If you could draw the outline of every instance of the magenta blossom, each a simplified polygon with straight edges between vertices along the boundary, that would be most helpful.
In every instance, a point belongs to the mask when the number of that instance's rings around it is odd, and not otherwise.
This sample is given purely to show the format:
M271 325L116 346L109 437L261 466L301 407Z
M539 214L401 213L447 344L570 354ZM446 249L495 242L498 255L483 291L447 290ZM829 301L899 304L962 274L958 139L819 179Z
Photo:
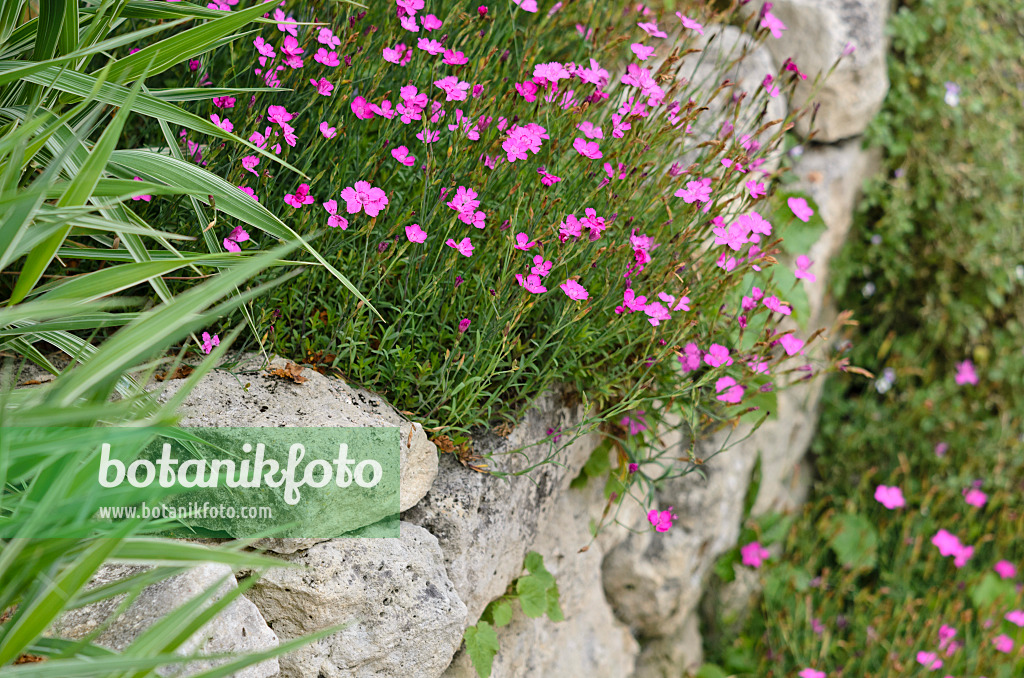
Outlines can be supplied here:
M599 159L603 157L603 155L600 150L598 142L594 141L588 142L585 138L579 137L574 139L573 148L582 155L590 159Z
M964 492L964 500L969 505L977 507L983 507L987 502L987 496L983 491L973 488Z
M992 644L995 646L996 650L1002 653L1009 653L1013 651L1014 645L1014 641L1009 637L1004 634L1000 634L992 640Z
M427 233L423 230L419 224L413 224L405 228L406 235L408 240L413 243L423 243L427 237Z
M756 569L760 567L763 563L770 555L769 551L758 542L754 541L745 545L740 549L742 564Z
M719 401L731 404L737 404L742 400L744 393L744 387L740 385L731 377L726 376L717 380L715 387L717 395L716 397Z
M365 120L371 119L374 117L374 113L372 109L372 105L361 96L357 96L352 101L350 105L351 109L358 119Z
M816 670L812 668L806 668L801 670L797 677L802 678L826 678L826 673L823 671Z
M797 219L805 223L809 221L810 217L814 215L814 210L809 206L806 199L792 197L787 199L787 204Z
M347 219L337 214L337 202L332 199L322 204L329 215L328 224L331 227L339 227L343 230L347 229L349 223Z
M955 378L956 384L961 385L967 384L976 385L979 380L973 364L971 360L966 360L956 365L957 371Z
M346 203L346 211L350 214L355 214L363 210L370 218L375 217L389 204L385 193L382 189L374 187L367 181L357 181L353 187L346 187L341 191L340 196Z
M537 245L536 241L530 241L529 236L525 233L518 233L515 238L516 240L515 249L524 251L528 250Z
M916 661L927 669L934 671L940 669L943 665L942 659L938 659L937 653L933 652L919 651L916 656Z
M571 300L585 300L589 297L587 290L579 283L573 280L568 280L559 286Z
M314 199L309 193L310 188L308 184L303 183L294 194L285 194L285 202L295 208L300 208L304 205L313 203Z
M403 145L391 150L392 156L400 163L405 166L412 166L416 163L416 158L410 154L409 149Z
M469 237L465 237L458 243L453 239L449 238L446 242L446 245L455 249L464 256L468 257L472 256L474 248Z
M463 318L459 323L458 328L458 332L460 335L466 332L470 326L471 322L469 318Z
M326 78L321 78L320 80L310 79L310 83L316 87L319 94L323 96L330 96L335 86L329 82Z
M654 527L657 532L667 532L672 526L672 521L678 517L672 513L672 507L666 510L660 511L653 509L648 512L648 520Z
M905 501L901 489L895 486L878 485L874 494L874 498L888 509L901 508L905 506Z
M219 336L215 334L211 336L208 332L203 332L202 337L202 342L201 346L204 353L206 354L210 354L214 347L219 346L220 342Z
M236 226L231 232L223 241L223 245L225 249L231 252L241 252L240 243L243 242L248 241L250 238L249 234L244 230L242 226Z
M993 567L994 571L1003 579L1011 579L1015 577L1017 573L1017 567L1012 563L1005 560L1000 560Z

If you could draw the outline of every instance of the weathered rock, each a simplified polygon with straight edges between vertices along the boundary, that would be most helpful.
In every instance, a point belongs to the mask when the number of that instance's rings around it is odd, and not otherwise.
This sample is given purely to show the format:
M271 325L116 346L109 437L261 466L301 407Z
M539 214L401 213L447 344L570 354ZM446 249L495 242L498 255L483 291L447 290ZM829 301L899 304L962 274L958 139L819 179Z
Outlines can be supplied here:
M678 517L671 530L657 534L648 529L632 534L608 554L603 567L606 592L618 617L643 638L678 637L686 619L695 609L700 599L704 577L717 557L735 545L738 538L743 504L756 454L754 450L732 447L702 465L706 480L696 473L668 481L657 495L659 509L671 508ZM698 456L707 457L721 446L723 438L721 434L710 441L698 444ZM743 437L743 431L735 431L733 441Z
M604 504L602 483L591 482L585 489L561 492L548 518L542 525L531 549L544 556L545 565L557 582L565 621L555 623L546 618L532 619L525 617L516 604L512 623L496 630L501 645L491 673L492 678L525 678L535 676L587 676L591 678L619 678L630 674L638 651L637 643L624 625L615 618L603 592L601 570L604 551L601 541L592 542L587 527L591 520L598 519ZM476 674L465 652L459 652L444 678L475 678ZM621 541L628 533L620 527L612 526L602 533L608 539ZM580 549L589 545L588 550L580 554Z
M281 675L287 678L358 678L384 676L414 676L426 678L440 676L458 649L466 623L466 609L447 575L438 542L427 530L402 522L400 539L334 539L283 557L286 561L308 567L271 569L248 593L276 633L285 640L346 623L345 629L281 657Z
M435 535L440 543L449 573L459 595L466 604L471 622L476 620L489 602L503 593L509 582L521 573L524 557L546 524L554 518L556 501L580 470L599 440L597 434L588 434L578 438L557 454L557 463L540 464L526 475L510 476L505 481L466 469L450 455L444 455L437 480L422 501L402 517L406 520L422 526ZM491 455L491 468L507 473L515 473L543 460L552 448L547 443L535 444L547 437L547 430L569 431L582 419L582 407L567 407L555 393L541 395L506 439L490 434L475 439L477 452ZM522 454L507 454L525 446Z
M194 568L144 589L136 600L94 640L96 644L116 650L123 650L152 625L185 603L216 584L221 578L226 578L207 606L238 586L228 565L209 563ZM242 596L235 600L181 646L177 652L182 655L231 653L248 654L263 652L278 646L279 641L258 610L246 597ZM65 613L51 629L55 636L72 639L83 638L102 626L124 600L124 595ZM206 660L164 667L157 672L163 676L184 677L214 668L228 660ZM121 565L105 565L90 583L92 587L114 582L141 571L140 567ZM271 659L233 673L234 678L268 678L279 674L278 660Z
M794 98L794 104L803 105L812 94L816 75L825 76L841 56L838 66L823 82L812 98L820 107L813 122L816 142L833 142L863 133L871 119L880 109L889 85L887 74L885 29L889 0L774 0L771 12L787 26L780 39L769 37L766 44L778 63L790 57L809 78L798 85ZM797 125L797 131L806 136L810 131L810 118L803 118ZM750 11L759 11L762 3L752 3ZM849 45L855 51L843 57Z
M699 626L699 619L697 613L691 613L686 619L677 633L670 637L660 637L652 639L644 644L638 663L638 668L631 678L677 678L690 675L698 669L703 662L703 644Z
M248 358L232 373L217 369L202 378L183 403L181 426L234 426L269 427L400 426L400 509L406 510L416 504L426 493L437 475L437 452L420 425L408 421L379 396L364 390L353 388L339 380L327 377L312 369L303 369L300 374L306 381L298 383L267 375L257 358ZM308 547L318 539L269 539L258 543L261 547L284 553ZM176 392L182 381L174 380L164 383L163 399ZM284 367L287 361L276 359L269 366Z

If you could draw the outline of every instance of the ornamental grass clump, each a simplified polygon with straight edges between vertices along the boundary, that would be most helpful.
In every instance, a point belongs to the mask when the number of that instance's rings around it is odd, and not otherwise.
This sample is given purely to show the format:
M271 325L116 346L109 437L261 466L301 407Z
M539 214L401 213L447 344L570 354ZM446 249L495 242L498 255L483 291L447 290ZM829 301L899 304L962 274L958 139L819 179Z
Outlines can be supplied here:
M196 85L261 89L187 105L299 171L276 167L241 144L183 130L177 138L183 156L222 176L310 239L368 300L373 308L316 267L256 303L250 316L275 350L376 390L431 429L457 434L501 420L511 420L541 392L561 382L590 404L591 417L616 430L623 416L644 419L643 432L673 408L695 433L709 422L767 403L781 359L804 352L810 328L779 324L792 314L806 325L802 289L788 270L779 275L780 230L803 225L774 191L781 148L798 110L772 117L767 111L803 75L790 61L775 72L738 76L758 40L775 39L762 15L744 24L734 6L717 15L706 8L656 15L651 9L582 2L556 3L540 12L534 3L497 4L403 1L360 7L283 3L250 39L214 50L180 68ZM215 241L231 252L263 247L266 237L227 217L215 223ZM141 207L156 220L171 198Z

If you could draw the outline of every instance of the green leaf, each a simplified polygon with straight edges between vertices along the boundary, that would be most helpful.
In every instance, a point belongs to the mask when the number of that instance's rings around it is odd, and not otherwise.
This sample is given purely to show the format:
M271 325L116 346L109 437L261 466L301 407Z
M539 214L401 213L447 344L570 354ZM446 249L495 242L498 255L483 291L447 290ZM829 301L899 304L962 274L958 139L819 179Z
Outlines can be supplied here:
M853 569L865 568L870 569L875 568L877 557L878 535L875 527L867 518L858 514L843 514L838 516L833 524L829 541L829 545L843 566Z
M492 602L489 606L490 613L490 617L495 627L503 627L511 622L513 613L511 604L506 599L502 598Z
M471 626L466 629L464 636L467 651L479 678L489 678L492 670L493 660L499 649L498 639L495 630L485 621L481 621L475 626Z
M807 254L813 244L817 242L825 231L827 227L820 214L820 208L808 194L800 192L783 191L775 195L777 200L773 214L773 234L782 237L785 250L793 255ZM788 206L787 202L789 198L803 198L807 200L808 205L814 209L814 213L806 223L797 219Z
M1011 581L1003 580L991 572L987 572L980 581L970 587L970 596L973 603L978 609L985 609L998 602L1002 604L1009 604L1016 600L1017 595L1015 584Z
M547 589L547 604L546 613L549 619L554 622L564 621L565 617L560 605L560 594L556 583Z
M538 618L544 615L548 609L548 601L547 592L550 587L550 583L535 575L529 575L519 578L516 582L516 589L521 606L525 615L531 618Z

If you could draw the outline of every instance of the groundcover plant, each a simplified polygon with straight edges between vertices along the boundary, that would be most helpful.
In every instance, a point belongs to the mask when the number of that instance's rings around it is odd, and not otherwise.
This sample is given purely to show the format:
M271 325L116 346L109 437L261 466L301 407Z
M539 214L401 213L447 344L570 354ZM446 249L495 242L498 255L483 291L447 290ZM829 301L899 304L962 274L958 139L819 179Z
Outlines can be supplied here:
M541 12L532 0L483 4L476 2L270 3L49 0L5 2L0 13L0 166L5 309L0 317L4 350L54 373L53 381L28 390L4 386L3 421L41 427L163 423L187 391L161 408L141 386L158 362L190 335L193 351L209 355L193 382L241 335L241 347L274 350L376 390L457 448L467 449L472 428L513 421L540 392L558 385L587 407L585 426L601 425L620 452L616 476L623 492L636 482L648 504L655 480L698 469L693 441L724 425L760 421L771 410L776 386L826 370L805 357L814 338L800 281L812 265L802 253L822 224L805 198L780 191L782 152L797 109L772 118L772 102L805 77L791 60L774 72L744 72L745 61L759 41L777 38L781 28L769 11L741 16L738 3L660 13L625 3L557 2ZM91 520L104 497L84 494L70 475L59 493L40 490L81 459L45 454L40 440L8 438L0 466L5 482L1 517L18 532L0 555L0 662L11 675L148 675L232 597L197 614L201 600L153 628L124 653L44 638L50 625L64 610L140 589L180 570L161 566L122 584L87 590L89 579L108 558L178 565L213 559L239 568L267 565L256 556L158 541L133 542L135 525L112 529ZM684 450L664 450L654 434L668 417L685 430ZM651 529L669 530L672 512L649 504ZM34 543L31 536L72 531L74 539ZM553 454L574 432L550 431ZM71 357L67 367L49 357L47 345ZM227 675L242 664L227 664L205 675ZM85 438L67 449L87 453Z

